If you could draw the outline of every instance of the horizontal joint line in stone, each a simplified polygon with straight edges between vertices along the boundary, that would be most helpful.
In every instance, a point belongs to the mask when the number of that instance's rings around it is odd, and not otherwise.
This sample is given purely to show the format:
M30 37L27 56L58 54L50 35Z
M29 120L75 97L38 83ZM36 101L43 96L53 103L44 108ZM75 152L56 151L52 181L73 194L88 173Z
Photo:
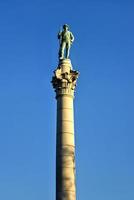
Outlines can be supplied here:
M65 134L63 133L67 134L71 134L74 135L74 132L69 132L61 131L57 131L58 134Z
M66 108L60 107L62 108L58 108L58 110L62 110L65 109L69 110L73 110L73 108Z
M68 122L74 123L75 122L71 120L67 120L61 119L57 121L63 122L61 121L65 122L63 121Z
M60 98L62 96L66 96L72 99L74 98L73 94L58 94L57 96L56 94L56 99Z
M75 170L76 168L72 166L73 167L66 167L63 165L58 165L58 167L61 166L63 168L61 169L66 168ZM70 178L70 180L73 180L75 178ZM65 179L67 179L63 177L63 181Z
M70 192L75 193L75 189L74 191L72 190L64 190L62 189L61 191L57 191L57 193L66 192Z
M57 158L58 160L58 157L62 156L61 157L67 156L65 157L75 157L75 153L73 152L71 153L66 154L68 153L59 153Z
M56 156L56 157L58 161L58 157L60 158L64 156L69 157L75 157L75 152L74 151L70 153L64 153L66 152L60 153L57 152L57 154L58 156Z
M65 147L74 147L72 148L76 147L73 145L69 145L65 144L67 145L62 145L62 149ZM60 144L58 145L57 143L58 147Z

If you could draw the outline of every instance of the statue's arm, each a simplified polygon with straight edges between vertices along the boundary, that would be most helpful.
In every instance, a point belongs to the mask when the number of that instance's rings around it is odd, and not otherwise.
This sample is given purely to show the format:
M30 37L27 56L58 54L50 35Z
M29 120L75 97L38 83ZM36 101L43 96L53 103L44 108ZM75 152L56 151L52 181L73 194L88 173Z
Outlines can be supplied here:
M58 34L57 38L58 36L58 39L60 39L62 34L61 30Z
M75 41L74 40L74 37L71 31L70 34L71 42Z

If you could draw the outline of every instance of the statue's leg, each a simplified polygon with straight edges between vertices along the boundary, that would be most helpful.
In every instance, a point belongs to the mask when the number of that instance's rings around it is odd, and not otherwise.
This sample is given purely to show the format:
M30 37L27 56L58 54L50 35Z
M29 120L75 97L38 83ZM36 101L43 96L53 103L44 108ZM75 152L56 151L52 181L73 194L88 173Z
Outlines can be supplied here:
M60 59L63 59L64 57L64 52L66 44L65 42L62 42L61 49L61 55Z
M66 48L66 58L69 58L70 50L70 43L67 43Z

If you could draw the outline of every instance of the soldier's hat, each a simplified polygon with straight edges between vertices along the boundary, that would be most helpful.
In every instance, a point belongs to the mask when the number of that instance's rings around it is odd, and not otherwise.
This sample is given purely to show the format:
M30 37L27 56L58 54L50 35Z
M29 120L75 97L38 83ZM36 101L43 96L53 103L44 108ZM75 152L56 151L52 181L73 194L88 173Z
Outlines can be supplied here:
M63 28L68 27L69 30L69 25L68 24L64 24L63 27Z

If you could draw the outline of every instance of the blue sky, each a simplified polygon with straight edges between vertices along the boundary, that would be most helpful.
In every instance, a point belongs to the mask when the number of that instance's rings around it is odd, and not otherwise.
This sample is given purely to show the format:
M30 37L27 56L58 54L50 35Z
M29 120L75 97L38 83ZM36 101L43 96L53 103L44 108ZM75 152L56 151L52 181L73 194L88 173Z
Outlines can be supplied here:
M22 0L18 1L0 0L0 114L0 199L5 200L50 200L55 199L55 147L56 131L55 127L56 121L56 104L55 95L50 82L54 70L57 66L58 62L57 56L58 52L58 46L57 33L61 25L65 23L69 24L75 37L75 41L71 50L71 59L73 68L80 71L80 75L75 96L76 163L77 171L77 195L78 199L91 200L134 200L134 84L134 1L113 0L105 1L100 0L88 1L73 0L63 1Z

